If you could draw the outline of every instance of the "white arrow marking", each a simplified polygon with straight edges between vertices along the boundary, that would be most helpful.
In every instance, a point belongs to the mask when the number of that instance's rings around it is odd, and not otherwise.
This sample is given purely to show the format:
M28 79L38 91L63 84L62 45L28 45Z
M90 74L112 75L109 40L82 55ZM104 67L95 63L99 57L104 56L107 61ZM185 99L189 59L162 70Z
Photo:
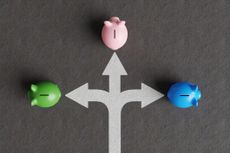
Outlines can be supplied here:
M134 101L141 101L141 106L142 108L145 107L155 101L163 97L164 96L163 94L148 86L143 83L141 85L141 89L128 90L121 93L121 97L122 97L121 99L127 103L127 102Z
M69 98L88 108L88 101L96 101L104 103L107 107L109 112L109 153L121 153L121 112L124 105L129 102L136 101L142 101L142 108L159 99L164 96L161 93L142 83L141 89L128 90L121 93L121 75L128 75L115 52L106 67L102 75L109 75L109 92L103 90L93 89L88 89L88 83L74 90L65 96Z
M67 94L65 96L80 104L85 107L88 108L88 103L89 101L93 101L102 102L107 101L107 96L108 92L103 90L92 89L88 89L88 83L87 83L83 85Z
M127 73L120 61L117 55L115 54L117 53L114 53L106 67L103 73L102 74L102 75L106 75L109 76L109 92L115 94L116 94L120 93L121 89L121 76L127 75Z

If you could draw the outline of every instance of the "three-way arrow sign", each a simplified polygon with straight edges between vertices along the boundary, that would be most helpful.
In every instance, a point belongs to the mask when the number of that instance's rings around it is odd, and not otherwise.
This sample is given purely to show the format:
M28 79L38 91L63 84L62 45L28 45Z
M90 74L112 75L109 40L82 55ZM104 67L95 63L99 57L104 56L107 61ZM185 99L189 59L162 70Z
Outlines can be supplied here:
M65 95L69 98L83 106L88 108L88 102L93 101L100 102L104 103L107 107L109 112L109 135L108 133L109 139L109 153L121 153L121 112L123 107L126 103L136 101L140 101L142 108L163 97L164 95L143 83L141 85L141 89L136 89L128 90L121 92L121 76L127 75L127 73L119 59L116 53L114 53L102 74L103 75L109 76L109 91L102 90L96 89L88 89L88 83L85 84Z

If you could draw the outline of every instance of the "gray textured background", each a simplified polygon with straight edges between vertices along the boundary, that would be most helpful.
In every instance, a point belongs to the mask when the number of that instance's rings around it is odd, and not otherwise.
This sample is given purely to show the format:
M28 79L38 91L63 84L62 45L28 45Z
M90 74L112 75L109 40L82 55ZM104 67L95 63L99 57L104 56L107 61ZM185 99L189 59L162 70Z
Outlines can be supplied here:
M104 46L100 39L100 32L104 20L114 15L126 20L129 33L127 44L117 52L129 75L122 78L122 89L140 88L140 83L143 82L160 91L166 93L171 83L178 81L188 81L198 84L203 94L199 108L179 109L174 107L164 98L143 109L140 108L140 103L127 104L122 111L122 153L228 153L230 149L230 85L229 81L230 73L230 1L224 0L121 0L114 1L102 0L0 0L0 153L108 153L108 127L107 110L103 104L97 103L90 104L90 108L86 109L63 96L60 102L54 107L49 109L31 108L30 103L26 97L26 89L30 83L45 80L51 80L60 85L63 95L89 81L90 88L108 89L108 78L100 76L113 52Z

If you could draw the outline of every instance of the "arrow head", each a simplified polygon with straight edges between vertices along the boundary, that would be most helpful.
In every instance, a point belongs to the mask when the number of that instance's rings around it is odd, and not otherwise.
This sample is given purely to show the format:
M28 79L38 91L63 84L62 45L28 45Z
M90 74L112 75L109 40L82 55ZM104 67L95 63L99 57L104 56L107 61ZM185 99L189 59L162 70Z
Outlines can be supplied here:
M65 95L67 97L83 106L87 108L88 108L88 103L87 99L88 95L87 92L88 94L88 83L85 84L74 90Z
M161 93L150 87L143 83L141 85L141 90L143 94L143 97L144 95L141 105L142 109L143 108L155 101L163 97L164 95Z
M117 75L121 76L123 75L127 75L127 73L118 57L116 53L114 53L106 67L103 73L102 74L102 75L106 75L110 76L114 75L118 76Z

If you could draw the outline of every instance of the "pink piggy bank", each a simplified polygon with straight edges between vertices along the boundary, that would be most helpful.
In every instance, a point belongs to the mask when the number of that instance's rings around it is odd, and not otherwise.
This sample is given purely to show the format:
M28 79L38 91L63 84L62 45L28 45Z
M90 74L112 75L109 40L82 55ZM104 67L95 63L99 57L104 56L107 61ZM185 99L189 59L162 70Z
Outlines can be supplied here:
M109 48L113 50L116 50L120 48L126 43L128 36L128 31L125 24L125 21L121 21L118 17L111 17L109 21L104 21L104 25L102 31L102 39L105 45Z

